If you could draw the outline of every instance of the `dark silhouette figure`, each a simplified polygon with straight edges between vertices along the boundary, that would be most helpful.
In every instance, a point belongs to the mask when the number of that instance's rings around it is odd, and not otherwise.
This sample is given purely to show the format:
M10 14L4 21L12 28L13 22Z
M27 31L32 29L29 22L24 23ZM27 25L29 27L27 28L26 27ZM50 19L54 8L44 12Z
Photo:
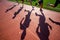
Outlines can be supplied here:
M5 11L6 13L14 8L16 5L13 5L13 6Z
M25 16L25 21L24 18L21 20L20 25L20 29L23 30L21 37L21 40L25 40L24 39L26 35L26 29L28 28L31 21L30 17L32 10L31 11L25 10L25 11L29 13ZM24 19L24 23L23 21ZM23 22L23 23L22 24L22 22Z
M53 20L50 18L49 19L50 21L58 25L60 25L60 22L57 22Z
M41 12L42 15L40 15L36 13L35 12L36 16L39 16L39 23L37 27L36 32L38 36L40 39L41 40L49 40L49 36L50 32L49 31L49 27L52 31L52 28L49 24L45 22L46 19L42 11ZM40 30L40 31L39 32L39 30Z
M17 12L14 13L13 20L15 18L18 13L19 15L19 13L23 8L23 6L21 7L20 8Z

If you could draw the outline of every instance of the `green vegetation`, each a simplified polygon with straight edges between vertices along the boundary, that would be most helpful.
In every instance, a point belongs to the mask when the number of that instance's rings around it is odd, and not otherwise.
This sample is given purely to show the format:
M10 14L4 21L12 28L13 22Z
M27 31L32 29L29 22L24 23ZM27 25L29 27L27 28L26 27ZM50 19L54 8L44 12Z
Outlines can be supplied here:
M60 4L58 4L58 6L54 8L46 5L49 3L50 3L54 4L56 0L43 0L43 8L56 11L60 12ZM32 5L35 6L40 7L38 5L34 5L38 2L37 0L33 0ZM26 4L30 5L30 3L25 0L24 0L24 4ZM9 1L14 1L15 2L17 0L11 0ZM21 0L19 0L17 1L21 3Z

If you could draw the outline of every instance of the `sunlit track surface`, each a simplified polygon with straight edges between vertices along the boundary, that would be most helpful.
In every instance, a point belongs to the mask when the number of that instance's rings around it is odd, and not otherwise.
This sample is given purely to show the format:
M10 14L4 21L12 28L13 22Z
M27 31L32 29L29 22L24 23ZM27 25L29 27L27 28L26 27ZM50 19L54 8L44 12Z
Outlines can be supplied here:
M24 37L24 40L46 40L46 39L49 39L49 40L60 40L60 12L55 12L56 11L46 10L46 9L43 9L43 13L42 13L39 11L39 8L36 7L34 7L34 10L32 10L33 8L30 6L24 4L23 8L21 10L22 4L20 4L18 5L18 3L10 2L9 1L5 1L5 2L4 1L0 2L0 40L23 40L22 37ZM10 10L6 12L5 12L7 9L11 8L12 6L13 8ZM15 7L13 7L14 5L16 5ZM39 31L37 31L37 27ZM13 19L14 16L16 17ZM49 27L50 24L51 28ZM41 34L38 36L39 33ZM46 24L49 24L49 25L46 25ZM20 25L22 24L23 26ZM22 23L20 24L20 23ZM21 28L21 27L23 27ZM38 33L38 32L40 32ZM15 15L16 15L16 16ZM39 15L39 16L38 15ZM22 20L23 19L23 20ZM22 21L22 22L21 21ZM39 28L38 27L39 27ZM25 34L25 35L24 35ZM23 35L23 36L22 36ZM40 36L40 37L39 37Z

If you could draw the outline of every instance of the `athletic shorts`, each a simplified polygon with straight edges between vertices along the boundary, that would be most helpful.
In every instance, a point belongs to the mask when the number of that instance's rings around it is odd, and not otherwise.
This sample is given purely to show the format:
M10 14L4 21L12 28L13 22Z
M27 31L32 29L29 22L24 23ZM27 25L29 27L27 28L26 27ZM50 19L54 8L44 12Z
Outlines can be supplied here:
M56 0L56 3L55 1L54 7L56 7L59 3L60 5L60 0Z
M43 0L39 0L38 4L39 2L39 4L43 3Z

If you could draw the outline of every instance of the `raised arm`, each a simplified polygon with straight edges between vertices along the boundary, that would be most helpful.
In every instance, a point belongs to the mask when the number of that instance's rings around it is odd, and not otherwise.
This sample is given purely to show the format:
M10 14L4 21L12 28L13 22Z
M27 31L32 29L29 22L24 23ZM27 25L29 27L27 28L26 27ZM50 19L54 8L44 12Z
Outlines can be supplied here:
M60 22L57 22L53 20L50 18L49 19L50 21L58 25L60 25Z
M42 16L36 13L34 14L37 16Z

